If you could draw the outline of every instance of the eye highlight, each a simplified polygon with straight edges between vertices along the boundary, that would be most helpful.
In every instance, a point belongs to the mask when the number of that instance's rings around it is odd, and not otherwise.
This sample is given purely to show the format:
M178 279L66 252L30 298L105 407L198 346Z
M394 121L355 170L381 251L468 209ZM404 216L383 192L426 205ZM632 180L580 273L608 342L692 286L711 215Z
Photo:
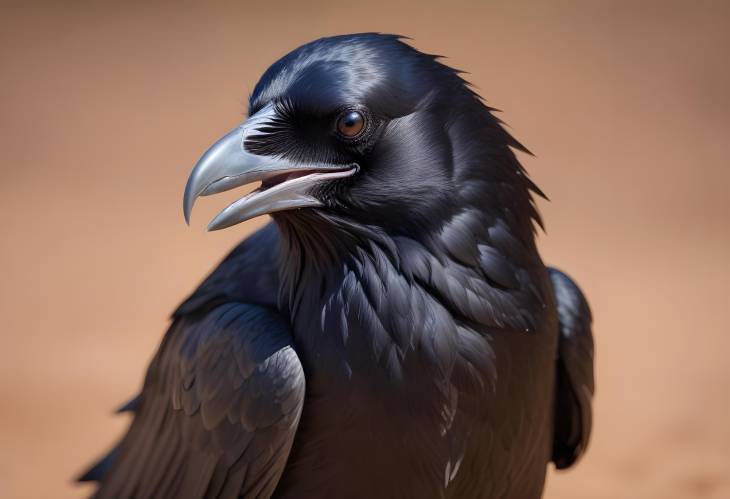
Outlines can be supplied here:
M355 138L362 132L365 127L365 119L362 113L352 110L350 110L340 115L337 120L337 131L343 136L347 138Z

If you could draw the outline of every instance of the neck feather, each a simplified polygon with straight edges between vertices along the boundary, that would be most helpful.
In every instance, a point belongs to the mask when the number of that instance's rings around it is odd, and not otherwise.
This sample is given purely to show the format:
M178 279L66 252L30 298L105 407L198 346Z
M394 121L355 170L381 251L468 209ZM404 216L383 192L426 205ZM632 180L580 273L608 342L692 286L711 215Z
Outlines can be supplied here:
M281 306L288 308L292 317L297 317L304 308L309 313L322 308L332 295L348 285L348 279L354 279L377 301L376 295L394 293L388 284L395 279L411 289L397 291L425 293L440 303L457 319L491 328L504 328L529 331L535 327L528 318L529 310L517 310L532 303L544 304L547 289L530 283L545 281L539 277L546 272L530 236L527 241L511 230L508 219L494 217L487 219L478 208L461 211L447 220L440 229L417 239L401 235L391 235L376 227L362 225L322 212L303 212L276 219L282 235L279 259L281 281L279 299ZM511 316L497 315L494 310L515 310Z

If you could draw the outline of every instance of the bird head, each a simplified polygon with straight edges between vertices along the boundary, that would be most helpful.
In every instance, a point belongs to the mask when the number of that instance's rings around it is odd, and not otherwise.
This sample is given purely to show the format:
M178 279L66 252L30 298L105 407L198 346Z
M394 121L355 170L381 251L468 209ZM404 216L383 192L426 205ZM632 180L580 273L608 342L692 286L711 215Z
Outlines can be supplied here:
M455 70L441 63L438 57L417 51L397 36L369 33L323 38L297 48L272 65L261 78L250 97L248 119L209 148L194 167L184 193L184 214L188 221L195 199L259 181L261 187L229 205L209 223L209 230L223 229L266 213L296 223L303 213L335 217L393 232L410 233L434 226L470 204L526 204L517 210L531 215L530 183L509 147L522 147L501 127L499 122Z

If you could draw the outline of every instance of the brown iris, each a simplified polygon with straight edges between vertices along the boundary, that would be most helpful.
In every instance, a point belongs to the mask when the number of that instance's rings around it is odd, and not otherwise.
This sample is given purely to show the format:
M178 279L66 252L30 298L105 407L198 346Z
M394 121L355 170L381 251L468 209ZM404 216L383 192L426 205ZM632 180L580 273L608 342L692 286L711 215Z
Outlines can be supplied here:
M338 118L337 125L339 133L348 138L356 137L364 129L365 120L362 114L357 111L347 111Z

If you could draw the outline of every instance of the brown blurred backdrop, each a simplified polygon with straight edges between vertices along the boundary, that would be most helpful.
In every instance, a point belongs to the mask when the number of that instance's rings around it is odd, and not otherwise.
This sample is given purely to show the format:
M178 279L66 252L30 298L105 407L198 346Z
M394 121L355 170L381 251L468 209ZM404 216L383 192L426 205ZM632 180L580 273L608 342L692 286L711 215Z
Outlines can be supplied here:
M522 158L537 183L553 200L539 203L548 227L539 240L545 260L568 270L582 285L594 308L598 382L594 436L587 457L569 473L549 473L547 498L647 498L730 497L730 334L726 319L730 305L729 157L730 123L730 4L726 2L431 2L250 2L220 4L71 2L2 4L0 14L0 266L0 498L83 497L91 490L72 486L69 480L120 435L128 420L109 413L138 389L147 363L163 334L168 313L235 242L266 221L262 219L229 230L206 234L201 227L225 202L220 198L201 203L190 230L183 222L180 197L190 168L207 145L242 119L248 94L267 65L300 44L323 35L362 31L395 32L411 36L419 49L449 56L449 63L470 72L469 78L537 158Z

